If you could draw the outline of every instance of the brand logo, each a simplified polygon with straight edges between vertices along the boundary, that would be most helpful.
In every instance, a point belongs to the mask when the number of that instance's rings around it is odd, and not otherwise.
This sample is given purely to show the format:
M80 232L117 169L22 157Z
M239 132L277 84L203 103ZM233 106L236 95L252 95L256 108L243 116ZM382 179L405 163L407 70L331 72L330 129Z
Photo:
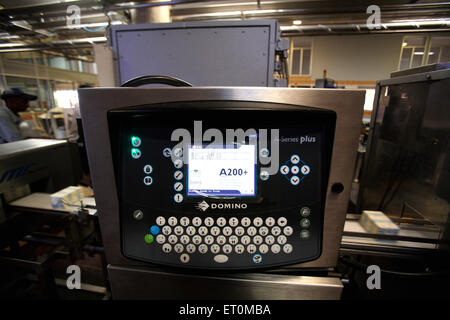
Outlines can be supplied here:
M19 178L27 174L28 170L36 163L32 163L30 164L12 169L6 171L1 175L0 176L0 183L2 183L6 181L10 181L14 179Z
M216 210L216 209L220 210L229 209L247 209L247 207L248 207L246 203L213 203L209 204L205 201L202 201L197 204L196 208L201 211L205 211L209 208L211 208L211 210Z

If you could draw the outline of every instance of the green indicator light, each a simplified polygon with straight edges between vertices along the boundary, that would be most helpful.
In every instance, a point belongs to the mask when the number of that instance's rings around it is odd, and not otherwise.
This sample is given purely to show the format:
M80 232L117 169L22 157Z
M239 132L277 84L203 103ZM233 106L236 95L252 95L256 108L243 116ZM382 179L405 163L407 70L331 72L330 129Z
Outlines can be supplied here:
M146 243L151 244L154 240L154 239L153 235L149 234L146 234L144 239Z
M137 159L141 157L141 151L139 149L135 148L134 148L132 149L131 150L131 156L135 159Z
M131 137L131 144L135 147L139 147L141 144L141 139L138 137L135 136Z

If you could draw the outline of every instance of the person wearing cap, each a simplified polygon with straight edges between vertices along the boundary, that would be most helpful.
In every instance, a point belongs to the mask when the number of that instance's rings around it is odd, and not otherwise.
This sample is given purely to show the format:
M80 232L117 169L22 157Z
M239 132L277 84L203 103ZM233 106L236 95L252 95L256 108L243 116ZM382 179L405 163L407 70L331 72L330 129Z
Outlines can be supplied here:
M26 110L29 106L29 101L36 100L37 96L24 93L20 88L12 88L9 90L5 90L1 96L1 97L5 102L6 106L0 106L0 143L11 142L24 139L25 138L21 132L20 128L22 123L26 123L19 117L18 113Z

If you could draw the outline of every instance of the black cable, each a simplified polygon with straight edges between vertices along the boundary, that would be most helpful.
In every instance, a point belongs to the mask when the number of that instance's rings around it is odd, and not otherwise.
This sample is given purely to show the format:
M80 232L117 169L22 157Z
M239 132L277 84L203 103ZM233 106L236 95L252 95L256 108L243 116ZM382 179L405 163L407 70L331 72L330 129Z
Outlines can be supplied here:
M176 78L167 76L159 75L147 75L143 76L140 76L129 80L122 84L121 87L137 87L142 85L151 84L165 84L178 87L192 87L193 85L183 80Z

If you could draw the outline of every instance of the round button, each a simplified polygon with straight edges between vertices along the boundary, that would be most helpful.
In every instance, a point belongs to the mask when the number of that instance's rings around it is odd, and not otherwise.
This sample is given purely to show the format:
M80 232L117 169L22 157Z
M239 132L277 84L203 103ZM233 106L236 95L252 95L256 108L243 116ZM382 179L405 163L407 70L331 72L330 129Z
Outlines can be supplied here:
M291 253L293 249L292 245L288 244L287 244L283 246L283 252L287 254Z
M158 236L157 234L156 240L158 244L162 244L164 243L166 239L164 235L163 234L159 234Z
M259 234L264 237L268 234L269 231L267 227L263 226L259 229Z
M300 237L302 240L306 240L310 238L310 232L307 230L302 230L300 233Z
M284 165L280 167L280 170L281 174L285 175L289 173L290 170L288 166L286 165Z
M188 263L190 260L190 256L187 254L181 254L180 257L180 261L183 263Z
M270 235L269 235L265 238L265 242L269 245L272 245L275 241L275 240L274 236Z
M169 216L168 222L170 226L174 226L176 225L178 221L176 217L172 216L170 218Z
M149 234L146 234L144 239L146 243L151 244L154 240L154 239L153 235Z
M180 180L183 179L184 174L183 173L182 171L178 170L176 172L175 170L174 177L176 180Z
M134 136L132 137L131 138L131 142L132 146L137 147L139 147L141 144L141 139L138 137Z
M256 264L258 264L262 262L262 256L260 254L256 254L252 257L252 261Z
M166 253L170 253L172 249L172 246L170 244L166 243L164 245L163 243L162 250L162 251Z
M226 243L226 239L225 236L220 235L220 236L217 237L217 243L220 245L222 245Z
M139 159L141 156L141 151L139 149L135 148L134 148L132 149L131 150L131 156L135 159Z
M232 246L228 244L225 244L223 247L223 252L227 254L231 253L232 251Z
M188 244L186 247L188 253L194 253L196 250L196 246L193 244Z
M306 165L304 165L301 167L301 171L303 175L308 175L310 172L310 167Z
M156 224L159 226L163 226L165 224L166 220L163 216L158 216L156 219Z
M157 225L153 225L150 229L150 231L153 235L157 235L160 231L160 229Z
M267 171L263 170L260 173L260 179L264 181L268 180L270 175L269 174Z
M231 227L226 226L226 227L223 228L223 234L226 236L230 236L232 234L233 230Z
M240 226L235 229L235 233L237 236L241 236L244 235L245 231L246 230L242 227Z
M171 234L168 238L168 240L170 244L174 244L177 243L178 239L178 237L177 236L172 234L172 236Z
M178 243L178 245L177 243L174 247L175 252L177 253L181 253L184 249L183 245Z
M169 235L171 232L171 227L169 226L164 226L162 229L162 233L165 235Z
M191 236L195 234L196 232L196 231L195 227L189 226L188 228L187 226L186 233Z
M180 169L182 166L183 168L183 161L180 159L175 159L173 162L175 168Z
M271 227L275 224L275 219L273 217L270 217L266 218L265 222L266 226Z
M283 230L284 235L288 236L292 235L293 231L293 228L289 226L286 226Z
M251 254L255 253L257 248L256 247L254 244L251 244L247 246L247 252Z
M257 245L260 245L263 241L262 237L258 235L253 238L253 243Z
M194 235L192 239L192 242L197 245L199 245L202 241L202 237L199 235Z
M259 252L263 254L266 254L269 250L268 246L265 244L263 244L259 246Z
M167 158L170 157L171 157L172 152L171 148L164 148L163 151L163 156Z
M300 180L300 178L299 177L294 175L295 176L291 176L290 180L291 184L295 186L299 184Z
M263 223L263 222L262 218L258 217L257 217L253 220L253 224L257 227L260 227Z
M217 236L220 232L220 228L216 226L213 226L211 229L211 233L213 236Z
M208 249L208 246L204 244L201 244L199 247L199 251L202 255L203 254L207 253Z
M197 227L201 225L202 221L203 220L199 217L195 217L192 219L192 223L194 226L198 226Z
M180 241L181 243L186 245L187 244L188 244L190 239L189 236L185 235L183 235L180 237Z
M174 189L176 192L180 192L182 191L184 187L182 183L180 182L176 182L174 185Z
M216 244L213 244L211 247L211 252L215 254L219 252L220 250L220 246Z
M247 245L249 244L251 240L249 236L243 236L241 239L242 244Z
M217 225L221 227L225 226L226 224L226 219L222 217L219 217L217 220Z
M249 226L251 222L250 218L246 217L244 217L243 219L242 217L241 223L244 227L248 227Z
M211 245L214 241L214 237L210 235L207 235L205 238L205 242L206 244Z
M278 236L281 232L281 228L277 226L274 226L272 229L272 233L274 236Z
M277 239L277 243L281 245L285 244L287 241L287 240L286 236L282 235L280 235Z
M176 226L174 229L174 233L177 235L182 235L184 231L182 226Z
M229 243L232 245L236 245L238 242L238 237L234 235L230 237L229 238Z
M256 228L252 226L253 227L249 227L247 230L247 232L250 236L254 236L257 232L257 229Z
M245 250L243 245L242 244L238 244L237 246L236 244L235 251L237 254L242 254L244 251Z
M147 164L148 165L145 165L143 169L144 173L148 174L152 173L153 169L152 166Z
M204 221L205 225L208 227L209 227L213 226L214 222L214 219L210 217L207 217Z
M260 156L263 158L265 158L269 156L269 150L266 148L261 148L260 151Z
M152 177L148 176L146 176L145 178L144 176L143 183L148 186L149 185L151 185L153 181Z
M231 217L229 220L229 225L233 227L236 227L238 225L239 221L236 217Z
M293 164L298 164L300 160L300 157L298 155L294 154L295 155L292 155L290 159Z
M279 226L284 227L287 223L287 219L285 217L282 217L278 218L277 222Z
M190 221L188 217L182 217L180 220L180 224L183 226L188 226Z
M310 214L310 208L305 206L306 207L302 207L300 211L301 216L304 217L308 217Z
M181 203L183 200L183 195L180 193L178 193L174 195L174 198L173 198L176 203Z
M133 213L133 217L134 219L140 221L138 220L142 220L144 215L142 211L140 210L135 210Z
M279 245L277 244L275 244L271 246L271 249L272 253L277 254L279 253L281 249Z
M183 153L183 149L181 148L175 148L173 151L174 156L177 157L182 157Z
M305 229L309 228L311 223L309 219L305 218L303 218L302 220L301 218L300 224L301 228L305 228Z
M295 175L298 174L299 170L300 170L298 166L293 166L291 169L291 173Z
M207 235L208 231L208 228L204 226L201 226L198 231L201 236L203 236Z

